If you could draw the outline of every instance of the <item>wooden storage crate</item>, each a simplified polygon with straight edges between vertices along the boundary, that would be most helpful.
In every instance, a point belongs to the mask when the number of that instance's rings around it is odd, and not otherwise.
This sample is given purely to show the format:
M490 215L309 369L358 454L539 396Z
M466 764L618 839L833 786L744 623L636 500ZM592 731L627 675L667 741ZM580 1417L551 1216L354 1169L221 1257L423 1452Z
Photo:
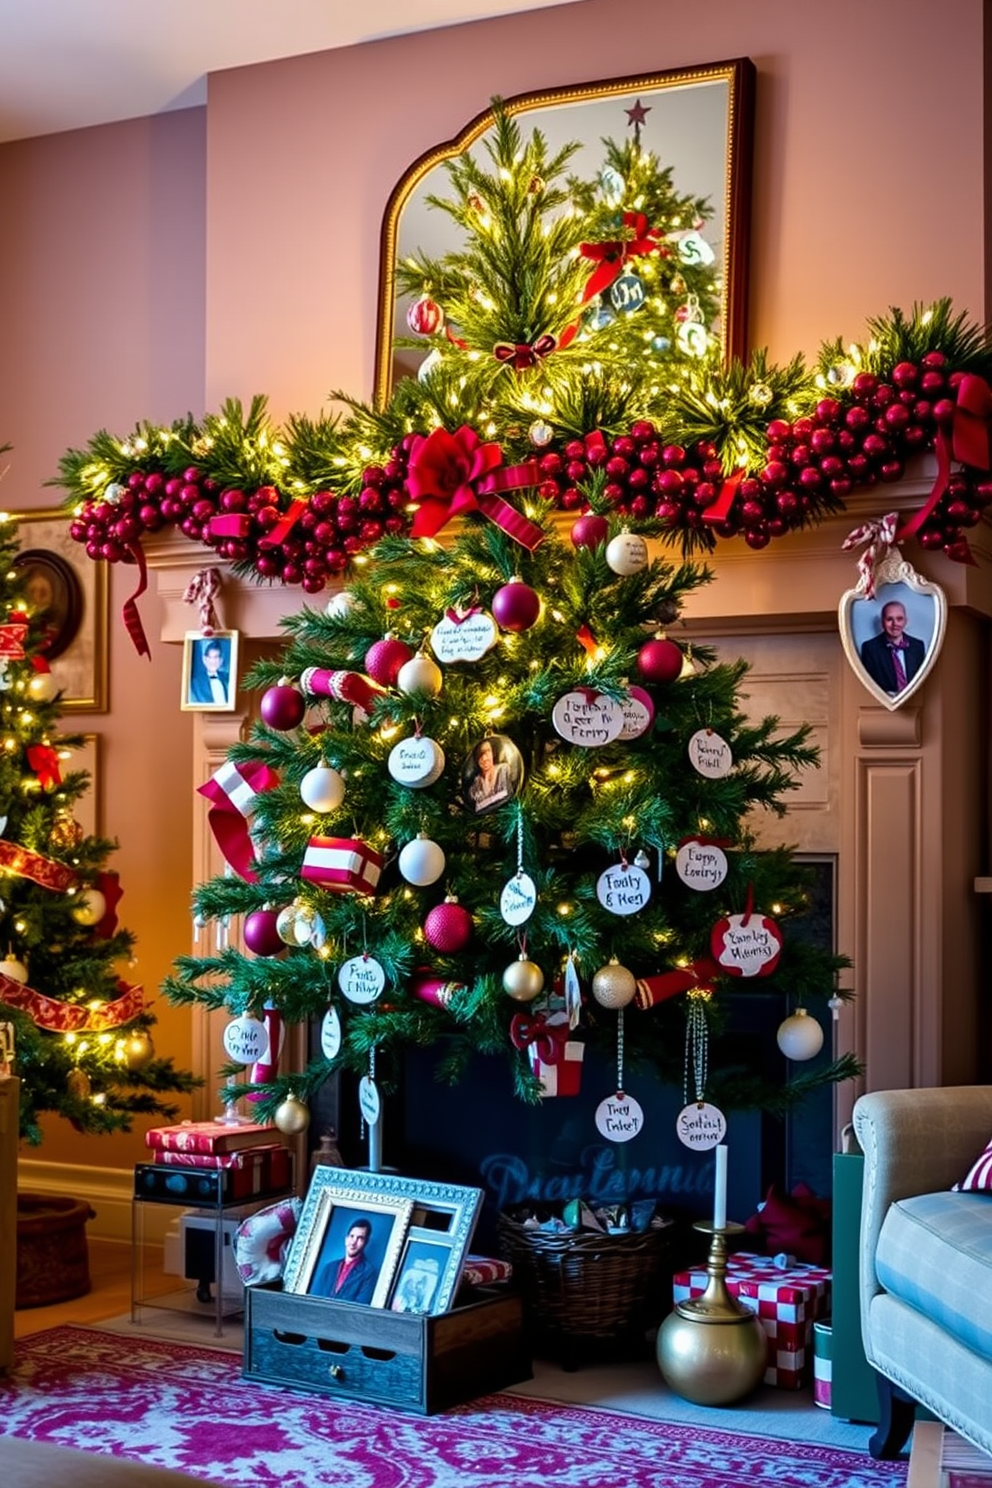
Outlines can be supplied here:
M531 1362L524 1341L521 1298L515 1292L478 1289L471 1295L478 1298L439 1316L398 1313L357 1304L285 1293L278 1287L247 1287L243 1376L253 1381L391 1406L428 1415L532 1377Z

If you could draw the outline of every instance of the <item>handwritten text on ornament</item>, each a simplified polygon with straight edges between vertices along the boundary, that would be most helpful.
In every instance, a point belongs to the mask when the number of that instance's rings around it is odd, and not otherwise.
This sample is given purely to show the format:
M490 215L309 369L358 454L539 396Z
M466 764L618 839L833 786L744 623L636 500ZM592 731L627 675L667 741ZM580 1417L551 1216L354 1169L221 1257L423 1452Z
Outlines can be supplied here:
M622 1143L632 1140L642 1129L644 1122L644 1113L636 1099L622 1092L601 1101L595 1113L595 1123L598 1131L605 1139L615 1143Z
M704 844L692 839L680 847L676 856L676 870L680 878L688 887L701 891L709 891L718 887L726 878L728 870L727 858L722 849L714 844Z
M578 691L567 694L556 702L552 711L552 718L555 729L567 742L586 748L602 747L617 739L623 729L624 717L621 705L614 700L595 693L589 697Z
M634 865L616 865L602 872L597 881L597 896L601 905L610 912L622 916L634 914L644 908L650 897L650 881L645 871Z

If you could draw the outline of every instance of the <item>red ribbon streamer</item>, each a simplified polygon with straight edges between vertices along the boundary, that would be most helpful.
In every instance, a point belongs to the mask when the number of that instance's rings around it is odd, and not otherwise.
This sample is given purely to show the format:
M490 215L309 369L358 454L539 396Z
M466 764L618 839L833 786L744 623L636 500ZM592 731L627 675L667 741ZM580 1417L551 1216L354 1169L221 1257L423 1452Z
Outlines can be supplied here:
M54 789L62 783L59 767L59 759L57 751L52 747L41 744L27 746L26 756L29 766L37 774L42 790Z
M590 656L594 656L599 648L595 637L591 630L587 624L583 624L577 632L575 637Z
M92 934L102 939L109 939L117 929L118 921L116 909L124 891L120 887L118 872L111 870L98 872L93 887L103 895L106 906L104 915L100 922L93 927Z
M434 537L451 518L479 510L521 545L533 550L543 538L541 530L495 493L535 483L531 478L534 462L500 471L498 481L492 474L502 462L502 452L498 444L483 444L471 428L463 425L454 435L440 427L426 437L418 435L411 447L407 481L409 493L417 508L411 530L412 537Z
M726 520L733 505L739 486L746 472L742 469L738 469L725 479L713 501L706 507L703 513L703 519L708 522L716 522Z
M263 1016L263 1021L268 1041L263 1058L252 1066L249 1076L249 1084L264 1084L274 1079L278 1071L279 1056L283 1030L283 1021L280 1012L272 1005L266 1004ZM261 1092L249 1092L247 1099L255 1101L263 1098Z
M227 762L209 780L196 789L212 803L208 813L208 822L224 859L238 875L250 883L258 880L253 868L255 853L249 830L249 822L254 810L257 795L277 785L280 777L270 766L260 762L237 765Z
M76 874L63 864L6 840L0 840L0 868L19 876L27 878L43 887L58 892L66 892L77 885Z
M108 1030L132 1021L142 1010L143 1004L141 985L126 987L122 996L98 1009L69 1004L41 993L0 973L0 1002L27 1013L37 1027L49 1032L61 1033Z
M24 642L28 629L28 624L12 620L0 626L0 658L19 660L25 658Z
M633 1004L640 1009L648 1009L667 999L698 986L708 984L719 972L719 966L708 956L702 956L686 967L638 980Z
M950 432L943 428L938 430L934 445L938 468L934 484L924 506L904 524L897 535L897 541L913 536L918 532L932 514L946 490L950 476L952 459L979 470L989 470L991 464L989 428L992 418L992 391L984 379L974 374L965 374L957 386L956 405Z
M148 585L147 565L142 545L136 542L129 545L128 550L137 565L139 576L139 582L132 594L124 602L122 609L122 619L134 646L138 654L150 657L151 653L137 606L137 601L145 591Z
M628 212L622 216L623 225L631 229L633 236L629 239L609 242L581 244L579 252L582 256L600 265L587 280L581 301L585 303L610 286L620 275L630 259L658 251L664 256L668 256L668 250L661 247L661 229L648 227L648 220L644 214Z
M247 537L251 531L252 519L247 513L228 513L211 517L208 522L207 533L209 537L243 539Z
M567 1020L560 1023L549 1023L545 1014L541 1013L533 1015L518 1011L513 1017L510 1026L510 1038L515 1048L522 1050L532 1046L539 1059L546 1064L555 1064L560 1060L565 1043L569 1040L570 1032Z
M260 550L275 548L281 545L307 507L308 503L304 498L294 498L275 526L263 537L259 539L258 546ZM272 490L273 501L277 498L276 488L259 488Z
M497 343L493 349L493 356L501 363L512 363L515 370L520 371L534 367L545 357L557 348L557 338L550 334L543 334L532 343Z

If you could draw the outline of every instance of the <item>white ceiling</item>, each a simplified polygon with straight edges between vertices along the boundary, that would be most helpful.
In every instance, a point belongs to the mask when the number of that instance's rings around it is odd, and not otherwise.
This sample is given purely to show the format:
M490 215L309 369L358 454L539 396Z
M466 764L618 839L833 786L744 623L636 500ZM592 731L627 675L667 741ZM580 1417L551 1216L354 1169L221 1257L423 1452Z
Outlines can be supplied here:
M207 73L279 58L305 54L486 17L546 7L575 0L0 0L0 142L144 116L205 102Z

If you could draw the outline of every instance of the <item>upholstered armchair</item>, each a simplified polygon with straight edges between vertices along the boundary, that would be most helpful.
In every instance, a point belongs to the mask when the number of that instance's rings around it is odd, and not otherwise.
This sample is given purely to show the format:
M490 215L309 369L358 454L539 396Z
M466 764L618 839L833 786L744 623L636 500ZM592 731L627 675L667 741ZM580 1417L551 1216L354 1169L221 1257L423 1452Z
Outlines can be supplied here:
M860 1097L854 1108L854 1128L865 1157L860 1260L861 1325L866 1356L878 1375L881 1418L868 1450L877 1458L897 1457L909 1436L917 1403L987 1453L992 1454L992 1192L953 1192L992 1140L992 1086L961 1086L876 1092Z

